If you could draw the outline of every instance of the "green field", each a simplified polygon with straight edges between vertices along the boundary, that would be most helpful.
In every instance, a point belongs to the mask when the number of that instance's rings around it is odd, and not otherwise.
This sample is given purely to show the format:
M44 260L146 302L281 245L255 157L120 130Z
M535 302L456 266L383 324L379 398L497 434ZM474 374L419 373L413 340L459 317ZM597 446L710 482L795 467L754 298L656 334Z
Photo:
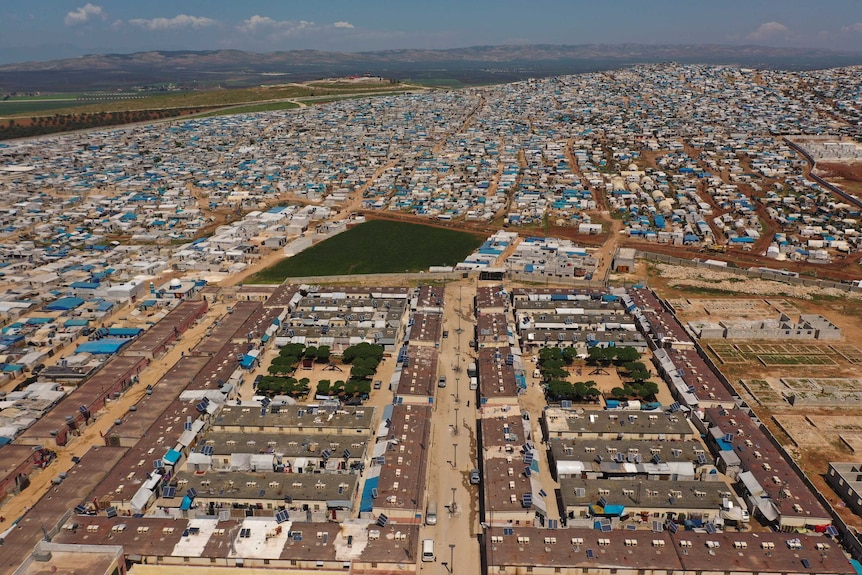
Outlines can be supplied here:
M425 270L431 265L455 265L483 243L483 238L467 233L416 224L378 220L372 220L322 242L251 277L248 283L280 283L287 278L294 277L358 274L412 272Z
M73 99L52 100L44 99L34 99L30 100L20 99L11 99L9 100L0 102L0 116L25 115L29 114L40 115L48 111L64 109L92 104L91 102L79 102Z

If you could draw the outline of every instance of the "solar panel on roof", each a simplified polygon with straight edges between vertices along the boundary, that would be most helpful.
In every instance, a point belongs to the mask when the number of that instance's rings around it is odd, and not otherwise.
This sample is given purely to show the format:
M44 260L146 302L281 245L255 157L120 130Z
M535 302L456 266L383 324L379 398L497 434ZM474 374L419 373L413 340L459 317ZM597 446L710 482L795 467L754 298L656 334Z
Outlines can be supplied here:
M522 507L527 508L531 507L533 502L532 497L532 493L526 493L522 495Z
M208 406L210 402L210 400L207 396L203 397L201 403L203 403L204 406Z
M628 524L627 526L626 524L626 529L631 531L635 531L637 530L637 526L633 524Z
M344 449L343 452L343 457L346 459L350 457L351 453L349 450L350 449Z
M514 535L514 529L512 528L504 528L503 530L503 534L506 535L510 535L508 536Z
M329 449L325 449L321 454L321 455L324 459L328 459L331 455L331 453Z
M561 403L561 408L566 409L571 409L573 405L572 401L570 400L562 400Z
M725 435L724 433L723 439L725 442L732 443L734 438L734 434L730 433L726 433Z
M716 533L716 528L714 524L710 522L705 524L705 529L708 534L712 534Z
M660 533L663 532L663 525L661 521L655 520L652 523L652 531L656 533Z
M558 529L559 525L559 521L554 519L549 519L548 522L548 529Z
M534 458L532 452L527 452L524 457L524 463L528 465L532 463Z
M77 514L81 514L86 513L87 509L84 505L80 504L74 508L74 510Z
M263 407L267 407L270 405L271 401L271 399L267 397L265 397L261 400L261 404Z
M162 492L162 496L165 498L174 498L176 494L176 487L171 486L167 486L163 488Z
M197 496L197 492L195 488L191 487L187 489L186 494L188 497L193 499Z
M188 422L188 421L184 423L184 430L189 431L193 430L192 429L192 422Z
M811 566L809 561L807 558L803 558L801 561L803 566L807 569L810 569Z
M831 536L833 537L837 537L839 535L839 531L837 529L834 525L829 525L827 528L826 533Z
M652 459L653 463L658 464L662 463L661 462L661 458L659 454L657 453L653 455Z
M704 454L698 454L697 459L698 464L700 465L704 465L708 462Z
M620 463L621 463L625 461L625 457L623 453L618 452L615 456L614 458L615 462Z
M576 497L581 497L581 498L585 497L585 488L581 487L576 487L574 491Z
M547 494L544 489L540 489L538 493L541 497L546 497L547 495Z
M267 412L267 411L266 407L262 407L261 410L260 414L261 416L265 416Z
M88 410L86 406L82 405L80 407L79 405L79 410L82 414L86 414Z
M608 506L607 505L607 501L605 497L603 496L599 498L598 504L602 507Z
M161 459L157 459L153 461L153 467L156 469L162 468L164 467L164 463Z
M586 551L586 555L588 559L594 559L594 553L592 549L587 549Z
M680 410L681 408L680 404L677 402L673 402L669 407L670 412L675 412Z
M230 510L221 510L223 511L219 511L218 517L218 521L226 521L230 520L231 516L231 514Z
M524 475L527 477L531 477L531 470L529 466L528 466L524 468Z
M612 526L609 524L602 524L601 527L601 531L604 532L611 532L612 530Z
M203 446L201 453L206 456L212 456L214 453L214 446L210 446L206 445L208 446Z
M378 526L383 527L387 526L388 520L388 516L382 513L378 516L377 522L376 522Z
M284 510L283 510L276 513L275 518L277 523L279 524L284 522L288 520L289 516L288 511Z
M666 525L667 530L672 533L676 533L678 529L678 525L672 521L668 521Z
M202 413L206 412L206 404L202 403L199 403L195 406L198 411Z
M116 507L111 506L113 507L108 507L106 510L106 516L109 518L113 518L118 516L118 512L116 508Z

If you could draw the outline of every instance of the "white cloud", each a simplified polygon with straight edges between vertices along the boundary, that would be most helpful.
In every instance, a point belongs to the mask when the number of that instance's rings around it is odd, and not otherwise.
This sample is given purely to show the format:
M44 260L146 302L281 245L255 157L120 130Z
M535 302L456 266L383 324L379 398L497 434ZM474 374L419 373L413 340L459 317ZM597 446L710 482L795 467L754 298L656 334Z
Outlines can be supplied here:
M859 22L842 28L842 32L851 32L862 33L862 22Z
M246 33L279 32L282 35L287 36L316 26L313 22L302 20L276 20L267 16L254 15L245 20L237 27L239 31Z
M764 40L783 36L790 32L789 28L780 22L770 21L762 24L753 32L746 37L751 40Z
M334 28L354 29L354 25L346 21L338 21L333 23Z
M158 31L185 28L202 28L218 25L217 21L211 18L194 16L184 14L180 14L172 18L134 19L128 20L129 24L150 30Z
M64 20L65 24L68 26L73 26L86 23L93 17L100 17L105 18L104 12L101 6L88 3L83 6L73 11L68 12Z

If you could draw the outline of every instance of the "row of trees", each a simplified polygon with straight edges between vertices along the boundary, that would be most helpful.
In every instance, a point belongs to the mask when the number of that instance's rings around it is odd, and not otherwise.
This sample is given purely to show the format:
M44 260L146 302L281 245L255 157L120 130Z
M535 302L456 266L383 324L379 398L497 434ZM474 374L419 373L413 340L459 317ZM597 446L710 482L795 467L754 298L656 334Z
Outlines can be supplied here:
M287 395L296 398L303 398L308 395L310 387L310 381L307 377L299 380L293 377L269 376L264 376L258 384L257 389L257 393L268 396L281 395Z
M593 402L598 401L601 395L594 380L572 383L567 381L570 375L568 367L572 365L577 357L575 348L544 348L539 351L538 368L542 377L547 398L552 401L568 400L577 402L588 401ZM646 365L639 361L641 354L633 347L612 347L602 348L597 346L590 348L587 363L596 366L608 367L612 364L618 368L625 379L623 387L614 387L610 393L615 399L654 399L659 390L657 384L648 380L651 374Z
M312 346L307 347L302 344L288 344L280 349L279 354L272 361L267 371L272 375L278 375L293 374L299 362L303 359L310 359L318 363L329 363L330 359L330 346L322 346L318 347Z
M348 381L338 380L333 383L329 380L321 380L318 382L316 394L326 396L337 396L342 398L349 397L355 397L369 394L371 390L371 382L367 380L363 380L349 379Z
M41 135L76 130L151 121L198 113L202 110L196 108L183 109L141 110L132 111L58 114L47 116L34 116L25 121L12 119L0 124L0 140Z

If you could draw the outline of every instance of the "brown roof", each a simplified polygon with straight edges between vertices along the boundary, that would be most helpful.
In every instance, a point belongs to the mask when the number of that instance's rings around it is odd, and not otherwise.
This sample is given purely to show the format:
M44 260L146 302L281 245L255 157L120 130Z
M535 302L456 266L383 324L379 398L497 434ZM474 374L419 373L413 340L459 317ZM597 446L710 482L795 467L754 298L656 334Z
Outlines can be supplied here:
M10 573L25 560L32 550L37 541L43 537L42 528L52 529L72 507L84 501L92 490L115 465L126 451L126 448L92 447L82 458L80 463L70 469L66 478L60 485L52 487L23 517L17 524L18 528L12 531L5 537L0 556L0 573Z
M433 396L437 380L438 358L438 352L436 348L411 345L408 349L408 358L407 367L402 367L396 394L402 396Z
M493 398L492 397L517 399L517 385L515 379L513 366L506 364L506 356L511 352L508 347L499 347L495 348L479 348L477 361L479 390L482 397Z
M398 404L393 407L387 438L398 442L389 444L389 448L385 453L385 462L380 472L378 487L378 496L374 501L374 508L418 510L421 506L425 485L427 460L428 456L427 447L429 443L432 409L430 405L422 405Z
M413 323L410 329L410 342L435 343L439 342L442 334L442 315L418 312L413 315Z
M78 417L79 412L78 408L82 405L90 407L104 394L105 390L114 386L123 379L129 380L132 374L138 366L142 365L146 360L140 357L118 356L107 362L102 369L79 386L50 411L24 433L21 437L43 440L49 437L52 430L58 430L66 426L66 416L71 415Z
M758 424L741 409L710 408L705 410L705 419L720 429L723 434L734 434L733 443L734 451L739 458L743 469L750 472L775 503L782 516L812 518L823 518L830 522L830 515L821 505L816 497L797 474L775 446L769 440ZM799 505L801 510L794 509L794 504ZM782 496L789 491L790 497ZM776 484L775 477L781 482Z
M203 315L207 308L207 302L203 300L186 300L181 303L158 322L138 338L126 348L125 353L151 353L176 338L175 329L182 333L195 318Z

